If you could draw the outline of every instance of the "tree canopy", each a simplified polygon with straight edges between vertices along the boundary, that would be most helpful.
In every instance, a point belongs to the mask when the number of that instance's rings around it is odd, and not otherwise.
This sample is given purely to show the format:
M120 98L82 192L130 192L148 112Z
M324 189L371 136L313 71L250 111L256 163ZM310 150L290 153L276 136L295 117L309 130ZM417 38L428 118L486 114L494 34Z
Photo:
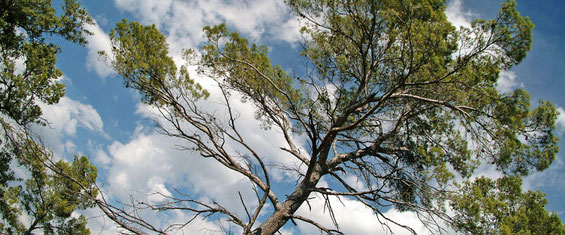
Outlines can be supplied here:
M97 170L85 156L75 156L72 162L61 160L55 161L56 157L31 133L30 125L34 123L47 124L41 117L40 103L51 104L57 103L64 94L64 85L60 81L62 73L56 66L56 56L60 51L59 45L52 43L54 35L81 45L86 45L85 35L91 33L83 27L93 21L76 0L65 0L62 6L62 14L58 15L50 0L31 0L21 1L7 0L0 2L0 54L1 58L0 71L0 147L0 213L2 217L0 224L0 234L31 234L41 230L44 234L89 234L89 230L86 226L86 217L72 214L75 210L93 207L94 199L98 192L95 186Z
M529 94L521 88L504 94L495 89L500 72L510 69L524 59L531 47L533 23L516 10L516 1L510 0L503 3L496 18L489 20L475 20L470 28L452 26L445 16L446 0L388 0L374 1L288 0L288 5L302 20L304 38L302 56L307 63L298 75L291 75L269 60L267 47L256 45L224 25L204 27L207 43L199 50L185 50L185 59L197 68L200 79L210 79L217 88L227 117L221 118L201 106L211 94L189 76L186 67L177 68L169 54L165 38L155 27L127 21L120 21L110 35L113 48L111 66L122 76L125 85L139 91L143 96L142 101L156 107L165 123L159 124L165 134L185 142L183 148L209 158L249 179L257 197L251 209L241 200L247 214L237 214L218 204L186 198L172 198L164 204L139 203L130 206L137 208L192 211L196 214L218 214L227 221L239 226L244 234L273 234L289 221L297 220L312 224L327 233L340 233L339 224L334 217L329 197L346 197L362 203L381 219L415 232L411 227L386 217L383 212L391 208L415 212L431 232L444 232L444 222L464 232L501 232L562 231L561 220L542 209L546 203L539 192L521 193L519 178L547 168L555 158L558 138L554 134L557 111L549 101L541 101L532 107ZM277 195L273 189L272 164L265 164L270 159L255 150L241 133L242 124L237 122L237 111L231 106L236 93L256 108L256 117L266 129L276 129L287 141L279 150L303 166L283 168L296 176L298 182L288 195ZM294 214L314 194L323 195L334 227L324 227L315 219ZM165 233L173 227L158 228L125 211L114 210L114 220L130 231L138 233L143 229ZM490 164L506 176L496 182L483 178L471 183L469 179L481 164ZM354 176L363 187L351 184L345 176ZM295 137L306 138L306 146L300 146ZM496 212L490 207L494 203L505 209ZM318 185L322 179L329 181L329 188ZM509 192L508 198L497 192ZM226 142L237 147L226 147ZM452 215L447 207L455 211Z
M18 166L30 175L24 178L16 177L12 171L2 169L0 211L2 218L0 225L0 232L7 234L17 233L24 234L31 234L38 230L46 234L90 234L90 230L86 227L87 221L85 215L72 215L75 210L91 208L95 205L93 198L97 196L98 190L95 186L97 174L97 168L90 164L88 158L84 156L75 156L72 163L64 160L53 162L53 156L47 150L30 139L23 139L18 143L10 145L14 148L8 150L4 149L3 156L10 157L14 156L16 162L11 166Z
M0 43L2 62L1 66L0 109L2 113L9 116L18 123L24 125L31 122L37 121L41 114L40 108L35 101L40 101L49 104L56 103L64 94L64 84L56 80L62 76L62 72L55 67L56 55L61 49L50 41L51 36L59 36L67 40L83 45L87 42L83 35L91 32L84 29L84 25L93 21L76 0L66 0L63 6L63 14L58 16L50 0L34 0L30 1L2 1L2 6L0 22L2 33L0 37Z
M461 193L453 198L453 208L457 214L455 221L455 227L463 231L473 234L565 234L565 225L561 223L561 220L556 213L550 213L543 208L547 203L543 193L536 191L521 192L521 178L506 176L495 180L484 177L479 178L471 182L467 182L463 185Z

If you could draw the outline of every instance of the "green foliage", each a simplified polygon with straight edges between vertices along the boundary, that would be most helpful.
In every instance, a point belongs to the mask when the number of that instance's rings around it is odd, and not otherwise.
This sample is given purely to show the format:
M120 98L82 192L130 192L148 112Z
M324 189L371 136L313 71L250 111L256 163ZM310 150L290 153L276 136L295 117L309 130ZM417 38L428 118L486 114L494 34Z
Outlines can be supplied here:
M509 176L494 180L484 177L479 178L471 182L467 182L462 186L461 190L453 199L452 204L456 214L454 222L454 226L459 230L470 234L565 234L565 227L556 213L551 214L544 208L547 204L544 194L538 191L521 192L521 179L516 177L507 177Z
M52 7L51 0L29 0L24 1L2 1L0 13L0 56L2 60L0 67L0 112L10 117L19 124L24 125L31 122L37 121L42 112L36 102L40 101L49 104L56 103L64 94L64 85L57 80L63 75L60 70L55 67L56 55L60 50L58 46L49 42L50 36L59 36L67 40L84 45L86 41L84 34L90 33L84 29L84 25L92 22L91 18L76 0L65 0L62 16L56 15L56 9Z
M200 63L200 69L211 75L215 80L225 82L226 87L230 90L237 91L243 94L244 101L250 99L258 106L262 106L265 108L259 110L257 117L268 123L271 118L264 118L270 115L275 116L283 110L294 109L299 109L296 105L301 98L300 90L296 88L293 78L286 73L280 66L271 64L271 59L267 56L268 50L267 46L259 46L242 37L236 32L229 32L225 24L212 27L207 26L203 29L205 34L208 39L208 44L203 48L204 54ZM273 108L266 110L267 106L261 105L264 103L275 104Z
M164 36L156 29L155 25L149 26L142 25L137 22L129 22L125 19L121 22L116 24L116 28L112 30L110 37L112 41L113 48L112 48L114 59L111 63L113 68L121 75L123 76L126 87L131 87L140 91L143 95L143 101L149 104L154 104L161 105L170 103L168 96L173 95L167 90L173 87L181 88L197 99L201 98L205 98L209 96L208 92L190 78L185 65L178 71L171 57L168 56L168 45Z
M75 219L72 214L74 210L91 208L98 192L95 183L98 169L89 163L88 158L75 156L74 161L70 163L64 160L60 160L52 165L48 164L52 156L44 149L30 140L26 140L13 146L12 151L17 161L17 166L21 169L25 169L30 173L22 178L12 177L0 187L0 195L2 199L0 203L0 213L3 219L0 230L9 233L17 233L30 232L40 229L46 234L65 234L65 231L75 234L90 234L89 230L86 226L86 218L82 215ZM30 220L29 224L22 224L21 215Z
M54 157L28 137L28 124L35 122L44 124L40 118L41 110L37 103L56 104L64 94L64 85L59 80L62 75L61 71L55 67L57 54L61 49L50 41L54 35L83 46L87 43L84 36L91 33L84 28L86 24L92 23L92 19L76 0L65 0L62 6L62 14L58 15L50 0L17 0L15 1L2 1L0 11L0 85L0 121L2 133L0 143L0 213L2 217L0 224L0 233L4 234L23 233L28 234L40 229L46 234L89 234L84 215L76 218L71 213L77 209L84 209L92 207L97 191L94 185L96 177L96 168L89 163L86 157L76 157L72 164L63 160L51 164ZM14 169L18 169L20 173L17 179ZM23 219L29 219L29 223L22 223Z
M490 201L470 207L460 206L457 202L473 196L472 186L464 186L465 194L451 197L450 191L457 187L457 176L467 180L480 164L492 164L509 179L515 179L547 168L555 158L558 138L554 134L557 111L549 101L542 101L532 109L529 93L521 89L506 93L498 92L496 85L501 71L510 69L524 59L531 46L533 22L518 13L515 0L505 1L494 20L475 20L470 28L455 28L447 20L445 14L446 0L383 0L379 1L289 0L288 4L303 22L302 32L305 36L302 53L306 66L299 77L287 74L280 66L272 64L268 56L268 48L252 43L223 24L203 28L208 41L199 53L190 49L187 57L201 75L212 79L222 92L230 119L226 125L215 119L215 114L205 113L194 101L208 93L186 76L176 76L177 69L169 56L165 37L154 27L126 21L118 23L111 35L115 59L111 63L124 79L125 84L144 94L143 102L173 108L175 115L161 108L163 116L176 128L165 133L187 140L192 146L188 147L249 178L266 196L259 204L269 200L273 205L273 214L255 229L253 233L274 233L284 225L313 192L328 195L348 196L371 208L380 216L385 208L392 207L428 215L431 222L438 216L447 220L446 201L452 200L457 213L465 214L470 209L492 213ZM230 93L236 93L255 107L257 119L262 120L265 128L277 128L289 146L282 146L280 150L308 166L306 173L301 169L290 169L301 181L282 204L270 189L268 173L262 159L239 133L230 104ZM543 195L536 193L520 194L519 183L504 180L497 184L487 182L486 191L511 190L515 202L535 204L535 212L508 209L509 217L498 221L496 231L522 231L514 228L526 220L539 225L532 216L545 213ZM462 218L458 225L474 232L477 222L470 216ZM308 153L303 154L291 136L305 137ZM250 232L255 220L246 226L231 213L223 212L230 219ZM233 153L223 145L230 141L248 151ZM344 178L354 176L367 190L361 191ZM545 231L559 231L560 222L551 218L552 224ZM324 176L332 189L316 187ZM496 199L499 206L507 205L509 199ZM328 205L335 227L339 228ZM313 224L328 233L329 229Z
M515 8L515 1L508 1L503 4L496 19L475 21L471 28L455 29L444 16L445 1L354 1L346 3L338 1L303 1L297 0L288 2L303 18L316 22L305 26L302 31L312 37L303 53L312 60L317 72L314 78L336 85L334 105L322 99L316 100L317 110L327 110L320 115L333 122L317 122L327 126L323 130L329 130L333 127L356 125L343 136L353 136L348 144L353 147L363 139L387 149L407 149L408 153L398 153L398 159L416 172L410 172L411 178L401 180L418 182L422 178L434 179L441 183L449 183L453 179L451 171L465 177L470 176L479 163L486 160L496 165L499 170L507 174L526 175L533 170L544 170L554 160L557 149L557 138L553 133L556 110L549 102L543 101L536 109L530 110L530 96L523 89L507 94L498 93L495 89L500 70L510 68L524 58L531 45L533 23L526 17L522 17ZM416 186L407 188L405 184L392 183L392 187L399 190L408 203L414 203L417 198L422 203L439 197L425 190L419 191ZM387 140L380 142L387 133L382 133L383 120L388 118L402 123L387 123L398 127ZM374 102L374 112L371 108L351 110L364 102ZM310 95L309 100L317 98Z

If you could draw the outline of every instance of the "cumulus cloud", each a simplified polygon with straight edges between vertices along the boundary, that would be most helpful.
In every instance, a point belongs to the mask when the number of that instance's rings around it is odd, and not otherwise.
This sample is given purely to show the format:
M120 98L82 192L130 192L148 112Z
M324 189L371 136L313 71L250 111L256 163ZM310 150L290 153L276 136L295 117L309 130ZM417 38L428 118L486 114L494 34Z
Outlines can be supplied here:
M180 48L191 47L197 47L204 39L202 32L202 27L208 25L215 25L221 23L227 23L230 27L255 40L261 40L266 38L294 43L299 37L299 28L297 18L289 13L289 9L282 1L270 0L229 1L215 0L206 1L202 0L185 1L177 0L170 0L157 2L149 0L138 1L128 0L114 0L117 7L136 16L145 24L155 24L161 29L168 33L168 40L174 50L177 43Z
M43 113L42 118L48 122L48 125L44 127L37 126L33 128L42 138L46 142L47 146L52 149L58 154L63 154L65 150L72 154L76 150L76 146L69 140L65 141L66 137L75 137L78 128L83 128L94 133L107 137L103 130L104 124L98 112L90 105L85 104L67 97L62 97L57 104L49 105L41 103L39 104Z
M373 211L358 201L343 197L330 197L329 201L334 211L338 225L340 226L340 231L346 234L391 234L386 225L388 225L394 234L411 234L411 232L392 223L385 221L382 217L378 218ZM314 218L320 224L328 228L334 228L333 223L325 206L326 202L321 195L316 193L310 196L309 206L305 204L300 207L297 214L310 218ZM401 212L395 209L390 209L382 214L386 217L403 225L409 226L419 234L430 234L423 224L418 218L416 214L412 212ZM318 229L312 225L302 222L298 223L300 231L304 234L313 234L320 233ZM385 225L381 224L379 221L382 221Z
M94 151L94 161L102 165L107 165L111 163L111 159L106 152L102 149L99 148Z
M504 93L512 92L513 91L518 88L523 87L523 84L517 81L517 75L512 71L501 71L499 77L497 81L496 88L499 92Z
M109 55L111 54L111 42L108 34L105 33L100 27L95 20L94 24L86 26L86 29L92 32L94 35L86 35L88 42L87 46L88 50L86 61L86 66L88 71L94 71L97 75L103 79L107 77L111 76L115 73L100 57L98 53L99 51L103 51Z
M137 200L153 203L163 202L165 198L161 195L174 196L177 189L191 195L196 199L204 201L212 200L237 213L243 213L237 192L242 192L243 197L251 201L254 197L248 181L238 174L220 165L212 159L203 158L189 151L181 151L176 148L178 141L169 137L153 132L147 133L141 128L128 143L115 142L108 148L111 164L102 167L108 172L108 180L107 195L114 201L129 201L132 196ZM160 224L183 223L190 219L191 215L174 211L156 216L154 212L143 213L145 219L156 225ZM196 222L190 225L187 229L204 229L214 231L220 231L217 224Z
M496 169L496 165L491 164L483 162L474 172L472 176L471 175L470 180L474 180L483 176L492 179L497 179L503 177L504 175L503 173Z
M67 97L63 97L57 104L51 105L42 105L43 115L42 117L47 120L52 128L64 130L65 133L69 135L75 135L77 124L80 126L90 130L90 131L103 132L103 122L100 116L94 108L90 105L85 104Z
M173 4L173 0L163 0L159 1L147 0L113 0L118 8L124 10L134 13L141 19L143 23L148 24L153 24L160 25L166 22L167 17L172 8L177 6Z
M472 17L475 15L469 11L465 11L463 8L462 4L462 0L453 0L448 3L448 5L446 11L445 11L448 21L450 21L454 26L459 27L470 27L471 25Z

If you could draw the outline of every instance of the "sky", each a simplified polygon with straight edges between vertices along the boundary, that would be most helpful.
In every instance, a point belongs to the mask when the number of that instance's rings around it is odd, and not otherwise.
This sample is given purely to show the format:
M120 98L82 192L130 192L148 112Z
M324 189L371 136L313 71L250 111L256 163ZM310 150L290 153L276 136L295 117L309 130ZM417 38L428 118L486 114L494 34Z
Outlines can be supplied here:
M157 133L151 120L154 116L152 108L140 103L140 95L124 87L121 80L96 53L110 50L109 31L123 18L147 24L154 24L166 35L170 54L179 65L183 63L180 53L183 48L200 48L204 40L202 26L224 23L256 43L269 45L272 60L288 71L300 65L295 62L299 52L299 24L281 0L95 0L85 0L82 4L97 22L88 29L95 34L88 36L89 45L83 47L55 39L62 46L57 65L63 72L62 82L66 84L66 96L56 105L42 106L44 118L50 123L46 128L34 128L56 155L69 159L75 154L87 155L98 168L100 182L106 195L114 201L128 202L130 195L156 203L163 198L148 195L153 192L172 194L174 188L184 190L199 198L211 197L237 211L242 212L238 196L232 192L241 191L244 197L253 198L245 179L219 166L214 162L175 148L179 142ZM541 99L551 101L561 112L557 122L557 134L563 138L565 134L565 68L565 15L565 4L560 0L533 1L518 0L518 8L522 15L528 15L535 25L533 46L526 59L512 70L502 72L498 87L502 92L524 87L532 95L532 105ZM549 201L547 208L565 218L565 151L565 142L560 140L559 144L564 153L559 153L551 168L524 178L524 190L542 190ZM241 115L239 121L249 127L243 133L260 152L286 164L295 164L277 151L285 140L275 132L262 130L253 115L253 108L248 103L234 102ZM371 211L354 201L344 199L339 203L336 198L334 208L342 230L347 234L386 234ZM450 0L446 14L454 25L467 25L475 18L493 18L498 9L501 0ZM116 234L116 227L95 209L79 212L89 216L89 226L94 234ZM185 228L185 233L219 233L223 226L208 219L197 220ZM330 226L332 221L323 209L323 200L312 199L312 212L303 206L298 213L320 218L320 223ZM413 214L399 212L391 208L386 215L403 223L413 225L417 232L426 232ZM180 212L164 214L145 213L147 219L157 224L168 222L182 222L187 216ZM297 226L285 226L281 232L285 234L316 234L318 229L300 222ZM293 182L293 178L284 172L275 172L276 180L283 185ZM475 176L484 175L492 177L500 177L492 168L480 168ZM217 108L211 101L208 110ZM401 235L407 232L393 227ZM210 100L220 99L212 93Z

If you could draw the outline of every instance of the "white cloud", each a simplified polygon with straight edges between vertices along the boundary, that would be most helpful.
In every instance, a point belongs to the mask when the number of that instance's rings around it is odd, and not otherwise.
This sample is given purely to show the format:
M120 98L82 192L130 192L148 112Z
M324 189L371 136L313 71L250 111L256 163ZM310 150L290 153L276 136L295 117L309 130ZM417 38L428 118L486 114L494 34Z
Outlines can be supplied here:
M340 197L330 197L330 202L335 214L341 232L345 234L390 234L384 225L379 222L379 219L372 210L364 205L360 202L348 198ZM320 194L315 193L310 196L309 204L311 208L305 203L298 209L297 214L313 219L327 228L335 228L329 215L328 211L325 207L325 201ZM403 225L409 226L419 234L429 234L429 232L424 226L415 213L411 212L401 212L395 209L390 209L382 214L386 217ZM301 221L298 225L302 234L316 234L320 231L315 227ZM381 216L380 220L387 224L395 234L412 234L407 230L402 228L392 223L385 221Z
M26 57L22 56L15 59L15 74L21 74L25 71L26 67L25 63L26 61Z
M559 114L556 121L556 129L558 134L561 135L565 134L565 109L562 107L557 107L557 112L558 110Z
M79 211L79 213L85 215L88 221L87 226L90 230L92 234L105 235L111 235L120 234L127 232L122 229L112 221L105 216L98 208L90 208L90 209ZM187 225L181 230L174 230L166 234L200 234L204 235L215 234L219 235L224 234L219 226L200 216L191 223ZM177 212L166 216L171 223L184 224L187 218L191 218L186 214L181 212Z
M126 145L115 141L109 148L110 164L102 167L108 172L108 181L107 194L111 200L128 202L132 196L139 200L152 203L162 202L165 198L154 193L159 193L169 196L173 195L174 189L180 189L202 201L214 200L229 209L238 213L242 213L242 209L238 196L238 191L242 193L246 201L252 201L254 193L249 186L249 181L211 159L203 158L194 153L175 149L177 140L157 133L145 133L141 128ZM180 215L176 212L163 213L158 216L153 212L143 213L144 218L156 225L166 225L177 222L186 222L191 216L187 214ZM216 224L196 222L191 224L189 229L209 229L213 231L219 231ZM198 224L205 226L200 228Z
M64 145L65 146L65 150L70 153L73 153L77 152L76 146L72 141L68 140L67 140Z
M171 9L178 6L173 5L173 0L163 0L159 1L149 0L113 0L118 8L124 10L134 13L141 19L143 23L148 24L153 24L160 25L166 22L166 16L168 16Z
M497 81L496 88L499 92L504 93L508 93L513 91L518 88L523 87L523 84L517 81L517 75L512 71L501 71L499 77Z
M62 97L57 104L48 105L41 103L39 104L43 113L42 118L46 120L49 124L45 127L41 127L37 126L33 128L45 142L46 146L52 149L58 154L63 154L65 149L70 153L76 149L73 143L69 141L63 142L65 137L72 137L76 136L77 128L83 128L106 137L107 137L103 130L103 122L97 111L90 105L85 104L67 97Z
M224 23L255 41L259 41L266 38L285 41L292 43L298 39L299 31L298 21L296 17L290 14L288 8L283 1L269 0L230 1L214 0L194 0L190 1L174 0L161 1L157 2L149 0L138 1L128 0L114 0L116 6L122 10L127 11L138 17L144 24L155 24L162 30L168 33L168 40L171 45L172 51L179 51L183 48L190 47L198 47L204 40L202 32L202 26Z
M343 178L346 183L354 188L358 191L364 191L368 190L368 189L364 181L355 175L353 174L349 174L351 175L347 175Z
M110 76L114 75L115 73L100 57L98 53L100 51L104 51L106 54L111 55L111 42L108 34L105 33L95 21L94 24L86 26L86 29L92 32L94 35L86 35L88 42L87 46L88 50L86 61L86 66L88 71L94 71L97 75L103 79Z
M93 16L94 20L96 20L96 24L99 25L106 26L108 23L109 22L107 17L106 17L104 13L96 15Z
M472 176L471 175L470 180L474 180L483 176L492 179L496 179L500 178L504 176L504 174L496 169L496 165L484 162L484 163L479 166L474 172Z
M77 210L78 213L85 216L87 220L86 226L90 229L91 234L106 235L110 235L121 234L122 229L115 223L111 220L97 207L93 207L85 210Z
M42 109L45 110L43 117L49 121L53 121L53 125L66 125L69 121L77 122L81 126L90 130L90 131L103 132L103 122L101 118L95 109L91 105L87 105L75 100L73 100L67 97L64 97L60 99L59 103L49 106L43 106ZM76 125L74 129L70 129L67 127L65 127L69 134L75 135L76 131Z
M274 36L275 34L277 39L288 42L295 42L299 40L300 36L299 31L301 26L300 25L299 21L295 18L291 18L291 20L288 20L284 23L272 29L272 33Z
M150 194L148 197L148 202L151 203L157 203L166 201L166 197L173 197L172 193L168 190L164 184L165 180L161 177L157 176L153 176L148 180L146 184L149 189Z
M469 11L465 12L463 9L462 2L464 0L453 0L448 3L448 4L447 8L445 12L448 19L454 26L458 27L458 28L462 26L467 28L471 26L471 20L474 15L474 14Z
M111 159L105 151L99 148L97 149L96 149L93 157L96 162L101 164L103 165L107 165L111 163Z

